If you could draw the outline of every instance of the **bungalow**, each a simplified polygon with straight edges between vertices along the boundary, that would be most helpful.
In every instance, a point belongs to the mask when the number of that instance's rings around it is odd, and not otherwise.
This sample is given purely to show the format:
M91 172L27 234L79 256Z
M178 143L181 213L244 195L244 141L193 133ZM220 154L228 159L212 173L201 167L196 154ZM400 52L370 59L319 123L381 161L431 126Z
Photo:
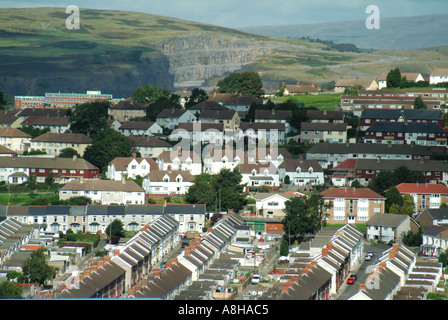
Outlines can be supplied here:
M426 209L435 209L439 208L443 204L448 204L448 187L441 184L421 183L402 183L396 186L401 195L407 194L411 195L414 201L415 205L415 212L419 213Z
M313 160L291 159L286 159L280 164L278 168L280 181L284 184L289 184L302 187L308 186L310 187L314 185L320 185L324 184L324 174L323 169L317 161Z
M142 185L143 188L147 194L157 194L170 195L174 194L176 195L183 194L187 193L189 188L194 184L194 176L186 171L170 171L159 170L155 171L152 171L147 174L144 179Z
M329 216L326 219L328 224L359 223L365 223L376 214L384 212L385 204L385 198L373 191L366 188L349 188L330 188L318 194L322 195L326 203L331 203L334 205L325 213Z
M1 145L18 153L23 153L24 151L28 151L31 141L32 137L20 130L15 128L1 127L0 130L0 145Z
M172 150L172 145L167 142L155 137L149 136L129 136L128 139L132 143L136 150L144 158L156 158L163 152Z
M430 77L430 84L437 84L441 83L448 82L448 68L436 68L431 72Z
M166 128L170 130L173 130L182 123L192 123L197 121L197 117L192 111L184 109L177 109L173 108L171 109L163 109L156 117L156 123L163 128Z
M45 152L49 155L58 156L63 149L70 148L76 150L79 155L83 156L85 151L87 147L91 145L92 139L84 134L66 133L54 133L48 132L35 138L31 139L31 151L36 150L40 150Z
M108 165L106 175L108 179L115 180L120 180L120 181L124 178L130 178L134 179L138 176L142 177L146 176L150 172L159 169L158 165L154 159L150 158L142 158L136 157L136 154L134 152L133 157L118 157L112 160Z
M142 136L146 135L150 136L159 135L163 134L163 128L155 122L137 121L124 121L119 128L119 130L123 135L128 136Z
M407 81L411 81L415 83L419 82L420 81L425 81L425 79L422 75L421 73L413 73L405 72L401 71L401 76L402 78L406 78ZM378 79L378 89L380 90L384 88L387 88L387 74L389 73L382 73L380 77Z
M381 241L385 243L396 242L398 238L402 238L403 233L406 233L411 230L415 232L418 231L417 225L408 215L392 214L379 213L370 218L366 223L366 239L369 241Z
M298 82L294 85L285 85L284 88L283 94L284 96L288 96L302 94L316 94L320 91L320 87L319 86L315 86L314 83L310 84L302 84Z
M131 180L126 180L124 179L120 181L114 180L100 180L96 179L94 180L86 179L88 180L81 179L83 180L74 180L69 182L62 187L59 194L61 200L67 200L73 197L84 196L91 198L93 203L99 203L104 205L117 204L145 204L145 192L138 184Z
M315 123L303 122L301 125L300 142L319 143L319 142L340 143L347 143L347 129L348 127L346 123Z
M360 78L352 79L345 79L341 78L336 81L334 91L336 93L344 93L345 90L356 86L360 86L365 90L377 90L378 88L378 82L374 79L358 79Z

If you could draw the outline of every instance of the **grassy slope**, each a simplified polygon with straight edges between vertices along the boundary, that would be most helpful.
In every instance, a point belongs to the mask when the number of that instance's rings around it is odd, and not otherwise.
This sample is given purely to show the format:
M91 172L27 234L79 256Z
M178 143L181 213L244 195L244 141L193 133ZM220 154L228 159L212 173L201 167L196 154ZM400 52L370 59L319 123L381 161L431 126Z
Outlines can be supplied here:
M65 26L66 19L70 15L65 13L65 8L40 8L38 9L0 9L0 69L4 75L30 75L44 72L60 73L75 72L108 72L112 68L125 70L143 58L152 55L155 51L151 45L164 39L189 34L205 32L228 36L236 36L256 40L272 41L272 38L246 33L236 30L138 12L106 11L80 9L81 30L67 30ZM300 39L274 39L284 44L281 48L271 52L246 67L261 72L266 79L294 80L320 82L339 78L342 74L346 77L376 77L396 65L408 71L430 72L434 66L448 66L447 50L443 48L428 50L401 50L379 51L371 53L344 53L332 50L324 45Z

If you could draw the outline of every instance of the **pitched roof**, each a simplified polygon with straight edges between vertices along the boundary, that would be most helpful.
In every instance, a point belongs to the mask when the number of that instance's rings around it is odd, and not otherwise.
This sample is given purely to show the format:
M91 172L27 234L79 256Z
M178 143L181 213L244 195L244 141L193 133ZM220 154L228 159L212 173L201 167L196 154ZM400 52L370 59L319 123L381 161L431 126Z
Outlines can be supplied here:
M294 172L300 167L302 171L307 171L310 167L316 172L323 172L323 168L322 167L317 160L310 160L290 159L285 159L279 166L279 168L284 168L286 172Z
M343 120L344 118L344 113L343 111L319 110L307 110L307 117L311 119L322 119L331 120L329 119L338 120Z
M361 114L361 119L391 119L396 120L402 117L408 120L444 120L444 112L441 110L436 110L414 109L364 109Z
M435 68L431 73L430 75L433 76L447 76L448 74L448 68Z
M198 118L201 119L224 119L229 120L233 118L237 112L234 110L211 110L207 109L202 111Z
M316 123L302 122L301 125L301 131L315 131L313 130L320 131L346 131L347 129L347 124L345 123Z
M434 123L412 123L390 122L376 122L370 127L365 132L388 132L409 133L446 133L438 124Z
M250 95L246 94L237 94L217 93L215 92L209 96L208 100L211 101L217 102L221 102L226 105L245 105L249 106L253 103L260 103L260 100Z
M286 88L291 94L298 93L314 93L320 91L315 86L311 84L307 85L301 84L297 84L295 85L287 85Z
M146 130L152 127L155 123L156 122L138 121L126 121L122 123L119 129L122 130L126 129L131 130Z
M167 142L152 136L131 136L126 138L131 141L135 146L140 147L160 147L169 148L173 147Z
M16 115L19 117L25 118L29 116L58 116L62 117L67 116L69 109L51 108L26 108L22 110Z
M187 109L193 112L199 110L199 111L210 110L229 110L228 108L215 101L207 100Z
M325 198L352 198L357 199L361 198L372 199L386 199L377 193L370 189L364 188L330 188L319 193Z
M77 180L73 180L64 185L60 190L87 191L111 191L134 192L144 192L144 190L135 182L131 180L118 181L114 180L86 179L82 181Z
M60 117L58 116L28 116L21 124L22 126L26 125L41 126L66 126L70 125L69 118L65 116Z
M394 170L401 166L406 166L409 170L422 171L429 171L433 172L435 171L448 172L448 164L443 161L435 160L424 161L416 160L409 160L405 161L401 160L393 160L385 159L387 160L364 159L347 159L338 166L333 169L335 170L343 168L354 170L369 170L373 169L378 170Z
M287 120L291 118L292 114L293 113L289 110L281 110L274 109L270 110L255 110L255 118L256 120L260 119L264 120L268 119L272 119Z
M394 214L379 213L377 214L376 214L366 222L366 225L373 225L382 226L397 227L404 221L410 217L406 215Z
M145 160L149 163L151 170L156 170L158 169L158 165L156 161L151 158L131 157L116 157L108 164L113 165L114 165L116 171L123 171L127 170L127 166L134 160L138 163L140 164Z
M135 101L129 98L130 99L123 100L114 105L113 105L108 109L115 110L146 110L148 106L149 105L142 105Z
M241 122L239 128L244 131L249 130L247 129L252 129L256 131L259 130L272 130L285 131L285 123L275 123L255 122Z
M373 79L338 79L335 85L335 87L352 87L356 85L360 85L364 87L367 87L371 85L375 80Z
M380 155L385 154L395 154L418 155L433 155L428 149L423 146L418 145L398 144L394 145L390 144L372 144L358 143L354 144L332 143L318 143L311 147L307 152L307 154L315 154L319 153L334 154L350 154L359 153Z
M157 158L162 160L166 163L170 163L176 158L183 162L188 159L188 158L192 160L193 163L201 163L201 158L199 154L194 151L186 151L182 150L180 151L177 149L178 150L164 151Z
M80 158L71 159L73 158L58 158L30 157L26 157L0 157L0 168L28 168L69 169L92 170L98 170L98 168L84 159Z
M182 178L184 182L193 182L194 180L194 176L190 173L188 171L174 170L176 171L160 170L152 170L145 176L148 177L150 181L154 181L161 182L163 181L164 177L168 176L171 182L172 181L176 181L176 178L180 175Z
M83 134L67 133L54 133L48 132L35 138L30 141L33 142L44 142L65 143L88 144L92 143L92 139L89 137Z
M168 108L164 109L155 117L158 118L178 118L188 111L188 110L185 109Z
M206 131L207 130L216 130L220 132L224 132L224 124L222 123L202 123L198 122L196 123L179 123L178 128L179 130L192 131L197 133L198 129L202 132Z
M406 193L427 194L448 194L448 187L445 186L441 184L416 183L402 183L396 186L396 187L400 193Z
M8 128L0 127L0 137L22 138L31 138L31 136L20 130L15 128Z

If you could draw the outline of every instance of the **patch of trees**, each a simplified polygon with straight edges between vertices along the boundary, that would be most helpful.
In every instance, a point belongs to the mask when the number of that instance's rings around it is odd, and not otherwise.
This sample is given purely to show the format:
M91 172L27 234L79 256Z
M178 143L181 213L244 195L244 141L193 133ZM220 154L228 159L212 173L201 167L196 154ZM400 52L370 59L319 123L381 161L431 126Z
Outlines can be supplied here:
M186 194L185 201L191 204L206 204L208 211L226 211L229 209L239 210L245 203L245 199L243 193L245 185L241 184L242 178L241 172L237 169L231 170L223 168L218 174L211 176L199 176L195 177L195 181Z
M326 218L326 211L332 207L332 203L325 203L322 195L313 194L309 197L297 197L285 202L285 216L282 222L286 237L290 239L296 240L300 243L304 239L307 234L314 234L319 230L326 225L325 216Z
M334 43L333 41L329 40L322 40L318 38L316 39L309 38L307 35L307 37L303 37L300 39L308 40L312 42L320 43L326 45L332 49L337 50L341 52L361 52L361 49L357 48L358 47L354 44L348 43Z
M233 73L221 80L217 83L218 91L219 93L242 94L248 94L254 97L258 98L264 94L263 85L260 75L254 71L247 71L245 72L237 73Z

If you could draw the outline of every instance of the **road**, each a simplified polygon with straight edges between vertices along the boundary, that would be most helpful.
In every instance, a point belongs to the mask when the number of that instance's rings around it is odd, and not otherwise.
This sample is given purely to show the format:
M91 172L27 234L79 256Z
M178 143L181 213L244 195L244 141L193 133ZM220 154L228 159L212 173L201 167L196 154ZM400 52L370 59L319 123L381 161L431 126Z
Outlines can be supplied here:
M385 250L389 248L389 246L369 243L370 242L365 242L364 247L364 252L372 251L374 255L373 259L370 261L364 261L358 266L359 267L350 274L356 274L357 278L355 283L350 285L345 282L341 287L340 290L342 290L341 294L337 298L337 300L346 300L352 296L357 292L359 287L359 283L366 281L367 277L370 272L368 272L370 266L377 264L379 260L379 258Z

